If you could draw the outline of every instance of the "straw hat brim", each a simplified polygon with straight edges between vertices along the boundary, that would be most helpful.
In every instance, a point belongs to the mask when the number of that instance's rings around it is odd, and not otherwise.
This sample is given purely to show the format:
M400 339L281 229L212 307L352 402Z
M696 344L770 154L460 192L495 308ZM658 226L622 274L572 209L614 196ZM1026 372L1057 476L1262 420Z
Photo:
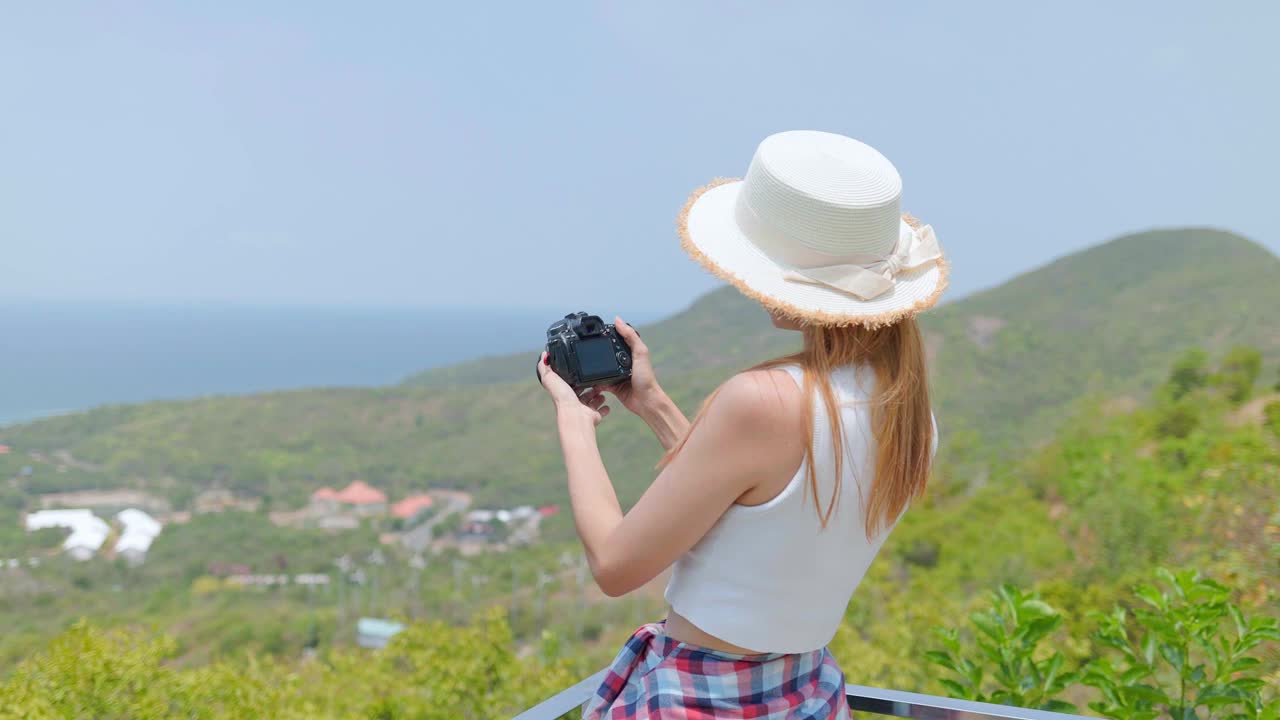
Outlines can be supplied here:
M694 259L715 275L770 310L800 323L836 326L861 325L872 329L892 324L935 305L948 284L949 267L944 257L926 267L896 274L892 290L870 300L863 300L848 294L821 286L789 281L783 277L791 268L772 259L759 249L740 228L735 218L735 208L742 182L736 179L722 179L698 189L689 198L676 222L683 248Z

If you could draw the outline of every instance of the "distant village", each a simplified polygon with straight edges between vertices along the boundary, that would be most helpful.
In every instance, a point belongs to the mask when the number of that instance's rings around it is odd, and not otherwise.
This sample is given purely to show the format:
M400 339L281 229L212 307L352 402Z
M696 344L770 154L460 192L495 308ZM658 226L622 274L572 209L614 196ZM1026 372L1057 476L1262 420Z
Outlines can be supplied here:
M281 527L339 532L359 528L363 522L374 522L383 545L399 545L416 554L454 549L465 555L504 550L538 541L542 519L559 513L559 506L471 509L472 497L463 491L439 489L410 493L392 503L385 492L360 479L341 489L319 487L304 506L296 510L269 512L270 521ZM119 558L134 566L143 563L155 542L163 542L163 528L190 521L192 515L236 511L257 512L260 500L239 497L223 489L204 490L193 500L190 510L171 511L164 500L139 490L88 490L35 495L40 508L22 516L21 521L28 533L55 527L67 533L60 550L76 561ZM244 572L241 583L256 585L281 583L279 576L248 576ZM0 558L0 567L38 559ZM30 466L23 466L18 479L34 472ZM313 584L318 581L307 577L298 584ZM3 454L12 452L8 446L0 445Z
M267 520L281 528L339 533L373 527L382 547L353 556L344 554L329 572L291 572L283 555L268 565L231 561L210 561L191 587L196 594L245 590L270 591L292 587L337 592L340 620L346 625L348 605L356 616L352 625L356 645L373 649L384 647L405 625L387 618L360 616L358 599L346 598L357 587L374 593L378 567L388 563L395 548L414 572L422 572L430 556L453 550L460 556L452 558L455 586L462 582L467 556L504 551L540 541L543 521L561 512L557 505L474 508L472 495L461 490L433 488L407 493L393 501L386 492L363 480L356 480L343 487L317 487L297 509L267 511ZM143 565L152 549L165 542L166 534L197 516L225 513L262 513L262 499L241 496L225 488L203 489L183 509L174 509L166 498L138 488L99 488L25 494L28 511L17 516L21 527L30 533L59 531L61 539L44 538L24 557L8 557L0 550L0 584L7 572L34 568L59 555L78 562L123 562L131 566ZM67 451L26 453L21 463L13 463L14 448L0 443L0 460L9 460L5 480L18 489L33 477L76 470L92 474L102 469L73 458ZM577 572L579 588L585 587L585 566L565 554L560 564ZM471 587L489 582L488 575L469 575ZM551 574L538 573L538 591L553 579Z
M434 489L423 493L411 494L390 505L386 494L363 481L356 481L339 490L324 486L313 492L307 506L296 511L271 513L271 520L278 525L338 530L355 528L366 518L390 517L394 522L393 528L381 534L383 544L399 544L414 552L429 550L437 552L452 547L467 555L490 550L504 550L511 546L532 544L538 539L541 521L559 512L558 506L519 506L507 509L470 509L472 499L469 493L453 490Z

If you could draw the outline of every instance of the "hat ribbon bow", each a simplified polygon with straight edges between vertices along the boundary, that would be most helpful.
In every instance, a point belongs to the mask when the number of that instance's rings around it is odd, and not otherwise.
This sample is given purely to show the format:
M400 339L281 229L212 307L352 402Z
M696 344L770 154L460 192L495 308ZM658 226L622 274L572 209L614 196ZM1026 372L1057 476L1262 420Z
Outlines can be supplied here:
M943 256L931 225L900 234L899 241L888 257L879 257L868 255L847 257L841 264L794 269L784 273L784 279L788 281L824 286L863 300L871 300L893 290L895 277L901 272L921 268L937 262Z

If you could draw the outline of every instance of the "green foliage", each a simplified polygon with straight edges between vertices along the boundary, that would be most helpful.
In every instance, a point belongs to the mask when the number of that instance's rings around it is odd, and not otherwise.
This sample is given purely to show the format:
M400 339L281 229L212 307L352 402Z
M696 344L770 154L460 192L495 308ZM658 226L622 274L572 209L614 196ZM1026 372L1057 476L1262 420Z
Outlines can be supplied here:
M1261 369L1262 355L1256 348L1245 346L1235 346L1225 355L1214 378L1214 383L1222 388L1231 402L1240 403L1248 399Z
M1278 436L1280 436L1280 401L1274 401L1267 404L1264 408L1264 420L1268 428Z
M970 614L977 653L968 653L963 649L958 631L952 628L937 632L945 649L926 652L927 660L955 674L955 678L940 678L939 682L955 697L1064 712L1074 712L1075 706L1057 697L1078 678L1077 673L1064 671L1065 657L1061 652L1037 653L1040 643L1061 625L1063 616L1033 594L1026 593L1007 584L991 595L991 607ZM1046 657L1036 660L1038 654Z
M81 621L57 639L45 651L23 663L8 682L0 686L0 718L100 718L104 720L166 717L172 701L167 682L171 674L161 666L161 661L172 653L174 643L167 639L153 639L120 631L102 632Z
M1174 574L1158 568L1158 585L1138 585L1133 593L1147 606L1128 612L1122 607L1099 617L1099 628L1092 636L1098 644L1113 651L1113 656L1092 660L1085 669L1083 682L1098 689L1102 699L1089 704L1092 709L1114 720L1150 720L1163 715L1178 720L1219 716L1244 719L1275 718L1280 711L1280 700L1274 699L1264 704L1261 694L1265 681L1257 675L1261 660L1252 653L1263 641L1280 641L1280 621L1267 616L1247 620L1239 607L1231 601L1229 589L1190 570Z
M1206 385L1209 377L1208 363L1209 359L1208 354L1200 348L1192 348L1187 351L1174 362L1166 385L1172 400L1178 400L1191 392Z
M0 505L0 559L37 553L59 547L68 534L66 530L55 528L46 528L33 532L26 531L20 522L18 513Z
M58 547L65 539L66 531L56 528L41 528L43 529L28 533L29 543L29 547L35 549L48 549Z
M1161 406L1156 411L1155 431L1158 437L1183 439L1188 437L1200 423L1200 404L1193 399L1181 399Z
M176 648L174 641L125 631L104 632L84 622L77 623L42 652L22 663L8 680L0 684L0 719L38 720L89 717L107 720L130 718L412 718L426 720L480 720L508 718L577 678L564 661L516 657L502 612L494 610L474 624L457 628L438 623L415 624L396 636L384 651L338 650L309 661L291 664L249 656L238 662L219 662L196 669L177 668L168 663Z
M1088 703L1091 709L1113 720L1153 720L1161 716L1176 720L1198 720L1215 716L1237 720L1272 720L1280 715L1280 699L1264 697L1263 661L1256 654L1261 643L1280 641L1280 620L1269 616L1247 619L1227 588L1190 570L1175 574L1157 568L1158 585L1138 584L1132 592L1146 607L1128 610L1118 605L1112 612L1092 614L1099 625L1090 637L1103 652L1074 671L1061 651L1047 652L1037 646L1061 627L1064 616L1034 595L1008 586L993 594L989 606L970 615L976 652L966 647L956 627L936 630L944 648L926 653L928 659L952 675L938 680L953 697L1072 712L1076 707L1056 696L1080 691L1079 683L1096 689L1098 699Z

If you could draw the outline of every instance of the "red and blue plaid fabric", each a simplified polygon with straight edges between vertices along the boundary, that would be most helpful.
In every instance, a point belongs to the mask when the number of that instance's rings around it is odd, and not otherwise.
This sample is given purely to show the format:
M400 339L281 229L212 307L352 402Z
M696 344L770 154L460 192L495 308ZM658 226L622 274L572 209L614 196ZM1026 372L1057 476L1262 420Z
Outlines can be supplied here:
M803 654L736 655L676 641L664 635L664 623L652 623L637 629L616 658L599 688L583 709L583 720L843 720L850 717L842 672L826 648Z

